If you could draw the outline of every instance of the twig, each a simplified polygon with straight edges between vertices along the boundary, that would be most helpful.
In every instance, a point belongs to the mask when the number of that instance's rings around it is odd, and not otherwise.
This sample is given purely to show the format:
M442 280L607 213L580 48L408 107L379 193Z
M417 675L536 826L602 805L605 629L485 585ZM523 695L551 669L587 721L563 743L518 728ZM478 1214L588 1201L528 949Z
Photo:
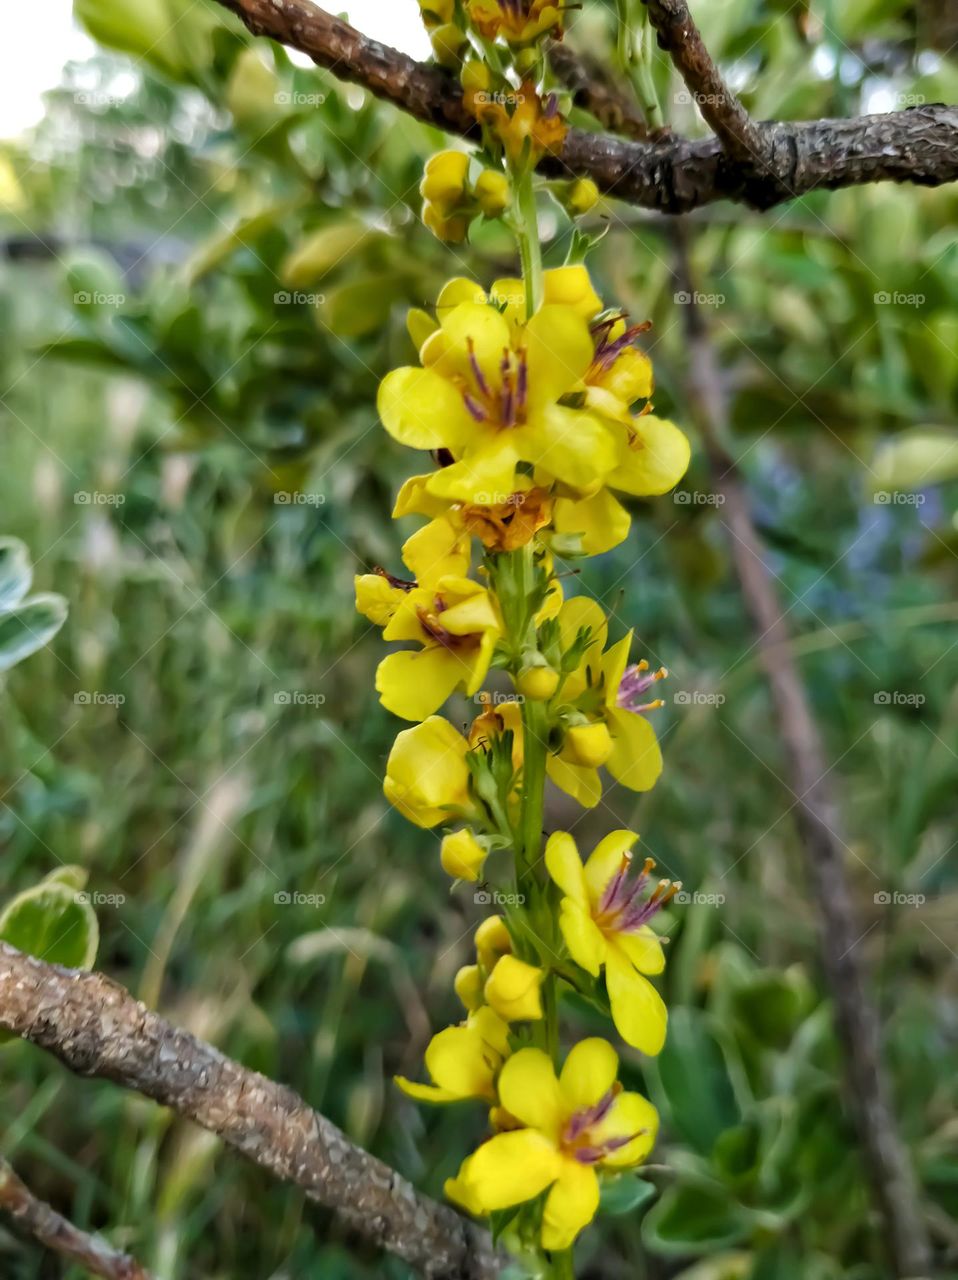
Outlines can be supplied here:
M59 1255L83 1267L90 1273L105 1280L151 1280L150 1274L133 1258L115 1250L103 1240L78 1228L31 1192L5 1160L0 1159L0 1211L8 1216L20 1230Z
M111 1080L157 1101L212 1132L268 1172L303 1189L309 1198L334 1211L362 1238L397 1255L431 1280L493 1280L500 1263L487 1234L451 1210L421 1195L395 1171L351 1143L341 1131L289 1089L245 1068L147 1009L120 986L100 974L75 971L47 964L0 943L0 1026L48 1050L75 1073Z
M595 59L575 51L565 43L550 41L547 51L549 63L554 73L572 94L575 105L592 115L602 126L611 132L637 140L646 139L648 132L644 117L628 90L615 83L608 71Z
M763 158L760 166L728 155L718 139L635 142L570 129L559 156L546 156L539 168L545 173L569 173L592 177L601 191L635 205L675 215L723 198L764 209L819 188L836 188L886 180L938 185L958 179L958 107L926 105L894 113L841 120L754 124L754 154ZM368 38L306 0L216 0L239 17L250 30L300 50L344 81L357 83L406 112L449 133L475 138L476 125L464 108L458 84L449 73Z
M747 164L763 164L764 135L756 127L738 98L726 83L706 47L684 0L642 0L648 11L650 22L657 32L659 45L669 53L699 110L729 156Z
M736 464L723 444L728 422L726 391L702 312L694 303L696 291L683 223L675 225L679 286L691 299L684 310L688 346L686 384L692 414L706 441L715 484L724 497L723 515L745 603L754 623L759 659L768 680L777 714L777 732L783 744L794 813L820 918L821 954L828 989L834 1001L837 1031L842 1050L846 1102L856 1124L863 1160L885 1231L894 1276L922 1280L929 1275L930 1251L914 1173L894 1120L881 1054L878 1017L866 985L857 945L864 931L857 923L843 860L840 818L830 783L827 757L797 669L785 616L750 513L748 497Z

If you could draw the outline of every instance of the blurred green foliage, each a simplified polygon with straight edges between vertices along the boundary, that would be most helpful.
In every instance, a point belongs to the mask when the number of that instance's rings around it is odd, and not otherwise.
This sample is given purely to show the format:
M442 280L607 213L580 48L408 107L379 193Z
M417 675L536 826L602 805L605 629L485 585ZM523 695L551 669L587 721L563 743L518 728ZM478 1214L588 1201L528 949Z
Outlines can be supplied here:
M8 898L67 862L88 870L89 887L118 900L100 909L100 967L173 1018L256 1068L286 1081L363 1143L436 1195L480 1121L468 1108L429 1112L400 1097L389 1076L414 1072L430 1030L458 1017L450 986L479 913L467 888L449 892L433 835L411 830L381 798L382 767L395 727L372 693L379 640L352 611L352 573L399 560L391 499L409 465L376 424L375 387L385 369L413 354L402 321L407 304L429 305L448 275L512 270L510 244L491 226L460 251L440 247L418 223L418 177L439 136L249 36L211 4L82 0L76 11L110 53L69 68L29 146L7 146L0 175L7 254L0 276L4 528L34 549L38 581L69 600L70 620L53 644L5 677L0 735L0 827ZM850 841L847 856L878 999L900 1123L919 1170L940 1266L958 1275L955 793L958 735L956 566L958 473L955 191L885 187L811 196L762 216L719 205L690 219L703 304L731 383L734 441L827 747ZM839 1064L775 722L728 556L721 509L700 447L680 494L635 506L632 538L579 579L671 674L671 706L659 713L667 772L648 797L611 792L593 819L551 796L549 823L573 824L584 847L599 826L636 824L663 873L684 881L689 900L670 911L670 1041L658 1062L626 1059L626 1083L649 1090L665 1121L653 1166L609 1190L601 1223L581 1243L582 1275L697 1280L882 1280L888 1273L839 1089ZM103 1229L164 1277L402 1277L402 1265L366 1254L311 1205L223 1153L212 1138L109 1086L71 1079L35 1049L3 1050L2 1149L37 1190L82 1224ZM757 116L802 117L958 97L931 11L908 4L726 2L699 8L704 32ZM604 295L651 319L659 410L685 421L683 311L663 221L613 204L593 220L609 231L592 260ZM19 1280L55 1274L36 1252L0 1234L0 1271ZM677 128L700 128L664 60L656 68L659 93ZM592 4L573 20L571 41L600 48L607 14ZM544 199L548 262L562 262L571 228ZM582 1005L577 1030L595 1029Z

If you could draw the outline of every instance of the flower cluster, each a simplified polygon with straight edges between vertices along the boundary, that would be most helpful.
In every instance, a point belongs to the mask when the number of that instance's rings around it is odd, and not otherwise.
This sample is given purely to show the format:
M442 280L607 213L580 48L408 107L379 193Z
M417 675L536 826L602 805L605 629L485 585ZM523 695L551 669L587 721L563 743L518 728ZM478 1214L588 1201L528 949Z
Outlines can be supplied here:
M610 640L607 615L588 594L565 598L556 563L608 551L629 536L628 500L663 494L680 480L689 462L689 441L675 424L654 414L652 366L639 341L646 328L600 298L582 261L542 271L531 173L538 154L561 143L564 123L542 81L539 40L561 35L562 6L534 0L470 0L456 5L422 1L431 35L461 21L442 47L458 46L466 102L483 127L485 169L473 180L466 153L442 152L427 164L422 187L426 221L441 238L462 240L476 211L502 219L516 232L523 276L498 279L487 290L465 276L452 279L437 295L434 311L412 310L407 325L419 361L387 373L377 395L381 423L395 441L421 453L423 465L399 490L393 516L420 520L402 548L403 570L379 568L356 577L357 608L399 647L380 662L375 685L385 708L407 722L389 752L384 789L390 804L421 829L443 828L438 860L449 877L483 887L474 899L497 907L474 932L475 957L454 979L463 1019L435 1035L425 1052L425 1079L397 1081L410 1097L440 1105L469 1101L487 1110L488 1135L447 1184L449 1198L471 1213L490 1216L509 1244L540 1259L538 1275L571 1275L571 1246L598 1209L601 1185L644 1161L655 1140L658 1120L652 1104L620 1084L618 1054L604 1038L588 1038L561 1052L558 1012L563 993L573 993L607 1014L623 1042L647 1056L661 1051L667 1029L667 1008L651 980L665 969L665 950L652 922L680 885L652 879L653 859L635 856L636 832L614 830L583 859L570 832L543 833L547 779L587 809L600 802L604 771L627 789L649 791L662 770L651 691L668 673L632 655L632 632ZM572 217L590 207L595 194L567 181L557 197ZM461 702L441 713L457 695L474 701L473 717L462 719Z

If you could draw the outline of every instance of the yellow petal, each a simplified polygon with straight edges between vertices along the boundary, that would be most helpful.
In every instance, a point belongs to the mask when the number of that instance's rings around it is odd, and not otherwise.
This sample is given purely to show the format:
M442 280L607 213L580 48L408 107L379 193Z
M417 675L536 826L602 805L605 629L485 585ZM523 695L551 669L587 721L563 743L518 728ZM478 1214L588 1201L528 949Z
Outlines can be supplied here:
M661 941L649 926L642 926L640 930L630 933L616 933L615 942L627 956L638 971L645 974L657 974L663 972L665 965L665 955Z
M602 792L602 785L597 771L572 764L554 755L550 755L547 760L547 772L550 779L559 787L585 808L592 808L599 802Z
M542 1018L541 986L545 976L544 971L519 959L508 953L497 961L485 985L485 997L488 1004L506 1021L535 1020Z
M570 1248L578 1234L593 1218L598 1208L600 1195L598 1179L595 1170L571 1157L565 1157L558 1177L549 1192L544 1203L541 1239L543 1248L548 1251L560 1251Z
M510 1034L508 1024L502 1019L488 1006L483 1005L471 1013L468 1019L468 1025L476 1029L489 1053L495 1054L500 1060L508 1057L510 1051L509 1040Z
M431 1039L424 1056L425 1065L432 1081L440 1088L461 1098L480 1097L494 1099L493 1072L485 1056L483 1039L474 1027L454 1026L441 1031Z
M468 534L444 515L432 520L411 536L403 545L402 554L404 562L420 585L427 586L446 575L464 576L468 572L471 558L470 540Z
M454 990L467 1011L471 1012L482 1007L482 979L478 965L472 964L461 967L457 972L454 979Z
M417 1101L438 1104L462 1101L461 1096L452 1091L435 1086L410 1080L405 1077L396 1075L394 1080L398 1087L406 1094Z
M479 584L463 579L458 582L446 580L439 584L446 606L438 619L443 629L456 636L470 636L485 630L499 630L499 622L490 593Z
M690 444L684 433L672 422L649 415L633 419L631 440L624 437L619 449L618 461L609 482L614 488L638 496L651 496L665 493L676 485L687 470L690 458Z
M464 303L440 314L440 322L447 349L432 366L445 375L454 374L465 378L469 391L477 392L470 349L489 387L493 388L499 385L499 366L504 349L510 346L510 327L504 317L493 306Z
M554 1144L534 1129L521 1129L496 1135L480 1146L464 1164L456 1181L461 1184L470 1204L481 1206L481 1212L486 1213L510 1207L535 1197L555 1180L561 1169L562 1159Z
M501 916L493 915L484 919L475 931L474 940L480 963L485 970L491 971L500 956L510 953L512 949L512 940L504 920Z
M388 757L384 791L390 802L411 821L421 827L427 828L449 819L457 810L469 807L469 770L465 760L468 744L449 722L439 716L432 716L424 722L398 734Z
M403 367L387 374L380 385L377 397L378 411L387 432L400 443L416 449L434 449L444 447L456 450L468 439L472 422L459 392L452 383L433 370Z
M623 1091L614 1101L608 1114L592 1131L593 1138L599 1143L615 1138L634 1137L632 1141L603 1157L602 1165L614 1168L630 1167L645 1159L655 1142L659 1126L659 1118L656 1109L642 1095Z
M385 626L394 615L405 594L402 589L392 586L383 574L364 574L355 576L356 607L358 612L378 626Z
M409 477L401 486L392 512L393 519L410 514L417 514L433 517L443 514L447 510L449 503L430 494L427 488L427 483L432 473Z
M636 791L645 791L651 789L661 773L663 765L661 751L653 728L644 715L617 709L606 714L613 740L613 751L606 763L607 769L620 783Z
M613 944L608 947L606 959L606 978L613 1020L619 1033L628 1044L653 1057L660 1052L665 1040L667 1021L666 1007L659 994L647 979L637 972L626 955Z
M604 648L607 636L607 622L606 615L597 601L591 597L577 596L563 602L558 617L561 643L563 650L569 649L580 629L589 629L591 638L583 660L584 665L591 664L597 671L599 667L597 657Z
M591 768L598 768L608 760L613 748L612 739L605 722L600 720L588 724L574 725L567 731L561 753L562 758L575 765Z
M498 1094L501 1105L524 1125L536 1129L557 1141L565 1118L562 1096L551 1058L540 1048L524 1048L513 1054L503 1066L498 1083Z
M620 684L626 668L632 641L632 632L630 631L604 653L601 660L601 667L605 680L605 703L607 707L615 708Z
M618 1056L612 1046L605 1040L597 1037L591 1037L574 1045L567 1056L560 1075L560 1083L563 1101L567 1113L593 1107L611 1090L616 1081L618 1069Z
M651 359L634 345L621 351L610 368L594 380L610 392L626 405L651 396L653 388L653 373Z
M581 410L550 402L529 416L526 426L513 431L521 456L576 491L587 493L606 481L616 466L616 447L611 431L595 417Z
M587 905L587 895L583 867L575 841L569 833L558 831L550 836L546 844L545 855L546 868L554 881L567 897L582 906Z
M590 899L593 905L598 903L609 881L622 869L623 857L632 847L639 838L637 834L629 830L619 829L608 834L599 842L586 862L584 873Z
M484 290L476 282L465 277L455 277L444 285L437 298L436 307L437 315L441 315L464 303L479 304L483 303L486 298Z
M426 340L437 329L437 324L434 318L421 308L411 308L406 314L406 326L411 340L418 351Z
M583 554L596 555L602 554L620 544L627 538L630 528L631 518L628 512L608 490L603 488L592 496L580 499L558 498L555 502L553 512L553 525L557 532L565 534L580 534Z
M528 362L528 403L530 412L556 400L582 378L593 358L593 343L586 321L566 306L545 305L533 316L525 327L520 340L525 348Z
M575 309L580 316L587 321L602 310L602 302L594 290L586 267L579 265L572 265L546 270L543 274L543 301L548 304L556 304Z
M560 929L573 960L594 977L598 975L606 954L607 944L604 936L594 921L587 908L564 897L560 910Z
M419 651L402 651L390 654L382 660L377 668L375 686L383 706L394 714L408 720L424 720L438 710L465 677L470 675L470 667L451 650L438 645L427 647Z
M427 484L429 492L435 496L454 502L482 505L496 505L507 501L516 487L515 469L520 456L513 438L515 433L506 431L499 433L476 434L475 438L481 442L458 461L433 473ZM481 432L478 424L473 424L476 433Z

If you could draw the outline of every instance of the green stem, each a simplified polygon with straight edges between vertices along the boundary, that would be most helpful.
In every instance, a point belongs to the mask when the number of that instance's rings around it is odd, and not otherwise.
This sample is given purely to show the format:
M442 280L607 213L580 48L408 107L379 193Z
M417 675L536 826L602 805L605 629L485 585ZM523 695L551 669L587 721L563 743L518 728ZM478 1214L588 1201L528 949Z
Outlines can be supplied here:
M550 1280L574 1280L573 1253L571 1249L551 1255Z
M531 317L542 301L543 279L542 254L538 231L537 213L532 171L527 163L520 169L513 170L512 176L515 193L515 230L517 238L525 288L527 317Z

